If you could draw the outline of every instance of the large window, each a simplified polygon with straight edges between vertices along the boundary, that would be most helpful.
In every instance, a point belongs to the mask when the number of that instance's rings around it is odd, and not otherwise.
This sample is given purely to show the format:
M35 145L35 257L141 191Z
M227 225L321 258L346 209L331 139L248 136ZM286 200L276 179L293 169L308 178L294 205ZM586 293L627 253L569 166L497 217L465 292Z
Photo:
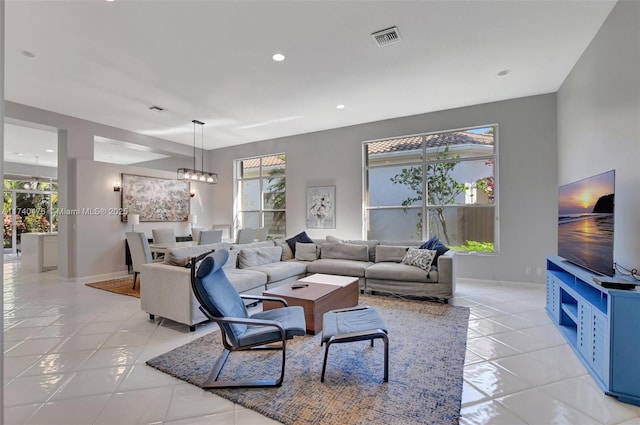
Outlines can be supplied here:
M496 175L497 159L496 140L497 126L486 127L374 141L364 143L365 171L364 181L365 229L368 239L387 240L399 240L406 239L425 240L435 235L455 250L497 252L497 194Z
M286 233L286 216L285 212L286 206L286 179L285 175L286 165L286 154L277 154L267 156L238 160L236 162L236 205L235 210L237 228L250 228L265 227L269 229L269 238L285 237Z
M13 179L9 178L4 179L3 233L3 244L4 252L16 254L19 247L22 233L43 232L57 232L58 218L58 205L57 182L47 179L29 179L17 177Z

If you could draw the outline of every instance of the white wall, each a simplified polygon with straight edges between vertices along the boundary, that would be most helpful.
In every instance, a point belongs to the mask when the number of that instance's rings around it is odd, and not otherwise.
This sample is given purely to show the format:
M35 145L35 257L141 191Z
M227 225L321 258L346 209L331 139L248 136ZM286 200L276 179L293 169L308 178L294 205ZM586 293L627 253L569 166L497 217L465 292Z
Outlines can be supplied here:
M559 184L563 184L612 169L616 171L614 250L614 261L628 269L640 267L640 220L637 215L640 210L640 167L638 163L640 156L640 1L619 1L558 92L558 152Z
M4 101L5 116L22 121L43 124L58 129L58 168L59 202L60 207L72 209L77 208L82 199L76 199L77 192L75 163L71 160L78 158L87 159L93 159L94 143L94 135L152 147L157 150L179 157L188 158L192 157L192 148L150 136L100 124L57 113L12 102ZM75 273L78 261L85 260L80 258L73 234L76 223L76 216L60 216L59 221L59 262L58 271L60 275L68 277L76 277Z
M131 166L124 166L81 159L76 159L75 164L78 206L78 210L104 208L108 213L98 215L80 214L75 216L76 226L72 233L77 249L77 261L72 276L77 277L95 276L125 271L125 232L131 230L131 225L121 221L118 210L121 206L121 192L113 192L113 182L121 179L121 173L142 175L161 178L175 178L176 173ZM191 213L198 215L198 225L211 226L211 221L207 214L207 206L212 203L210 186L200 183L191 183L197 194L191 200ZM177 236L185 236L190 234L190 225L186 222L144 222L135 226L135 230L144 232L150 239L154 228L174 228Z
M399 118L214 150L209 153L210 168L219 173L219 184L212 189L215 202L212 206L213 218L231 222L233 206L233 161L237 159L283 152L287 154L287 233L292 235L304 230L312 237L335 235L346 238L362 238L362 142L368 140L498 123L499 127L499 151L500 253L495 255L459 255L458 272L460 277L514 281L544 281L544 276L535 274L537 268L544 270L546 254L555 252L557 229L556 94L542 95ZM307 186L336 185L336 230L305 229L305 191ZM533 274L526 274L527 267L532 267Z

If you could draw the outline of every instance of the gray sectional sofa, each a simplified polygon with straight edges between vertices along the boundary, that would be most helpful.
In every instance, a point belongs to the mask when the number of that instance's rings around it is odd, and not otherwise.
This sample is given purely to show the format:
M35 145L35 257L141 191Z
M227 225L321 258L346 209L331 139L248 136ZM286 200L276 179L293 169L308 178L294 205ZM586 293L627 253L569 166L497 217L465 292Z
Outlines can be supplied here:
M360 291L436 298L446 302L454 295L455 283L454 251L448 251L439 257L429 272L412 265L402 264L402 259L409 248L418 248L421 242L411 241L345 241L329 237L310 244L295 244L295 254L285 239L281 239L242 245L224 243L167 249L164 262L142 265L140 291L141 307L152 318L157 315L189 326L193 331L195 324L206 321L206 317L199 311L197 302L191 291L189 268L184 266L194 257L219 249L229 249L231 255L223 270L239 293L261 294L264 290L295 281L310 274L319 273L359 277Z

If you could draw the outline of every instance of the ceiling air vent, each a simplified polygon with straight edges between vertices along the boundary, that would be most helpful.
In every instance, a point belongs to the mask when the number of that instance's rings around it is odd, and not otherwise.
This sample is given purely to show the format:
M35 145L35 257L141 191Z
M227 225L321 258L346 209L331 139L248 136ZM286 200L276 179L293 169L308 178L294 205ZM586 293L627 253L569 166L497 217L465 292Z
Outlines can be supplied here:
M396 26L375 32L371 34L377 44L377 45L381 47L401 40L401 38L398 30Z

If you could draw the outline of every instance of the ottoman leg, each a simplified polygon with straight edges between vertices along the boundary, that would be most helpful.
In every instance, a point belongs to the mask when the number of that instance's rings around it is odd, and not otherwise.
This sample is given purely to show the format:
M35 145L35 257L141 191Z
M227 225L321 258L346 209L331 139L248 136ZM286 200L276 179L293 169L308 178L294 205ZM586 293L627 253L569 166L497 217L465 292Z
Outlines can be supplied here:
M328 340L326 343L324 357L322 370L321 377L321 382L324 382L325 373L326 369L327 360L329 348L331 344Z
M384 358L384 382L388 382L389 368L389 343L387 334L385 333L382 338L383 338L384 343L385 347Z

